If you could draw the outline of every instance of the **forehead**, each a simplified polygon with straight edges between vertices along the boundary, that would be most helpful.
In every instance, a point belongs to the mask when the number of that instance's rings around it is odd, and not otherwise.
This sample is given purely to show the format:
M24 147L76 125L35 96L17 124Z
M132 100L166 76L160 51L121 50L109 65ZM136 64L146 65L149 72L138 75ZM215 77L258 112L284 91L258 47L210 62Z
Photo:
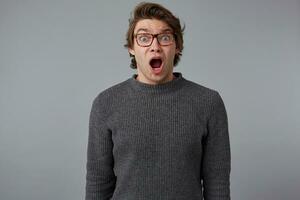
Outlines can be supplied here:
M143 19L139 21L138 21L135 27L134 33L135 31L135 33L143 31L143 32L158 33L166 31L172 31L171 27L169 26L163 21L156 19Z

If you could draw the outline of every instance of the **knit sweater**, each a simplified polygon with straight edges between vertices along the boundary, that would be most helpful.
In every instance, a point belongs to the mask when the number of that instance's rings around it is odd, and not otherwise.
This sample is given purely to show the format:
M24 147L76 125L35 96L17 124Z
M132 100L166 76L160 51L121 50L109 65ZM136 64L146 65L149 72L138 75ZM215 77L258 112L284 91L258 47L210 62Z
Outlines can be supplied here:
M87 151L86 200L203 200L230 200L230 175L231 161L227 116L223 100L217 91L185 79L180 72L173 72L176 78L163 84L153 85L144 83L136 80L136 73L130 78L103 91L94 99L90 113L89 126L89 135Z

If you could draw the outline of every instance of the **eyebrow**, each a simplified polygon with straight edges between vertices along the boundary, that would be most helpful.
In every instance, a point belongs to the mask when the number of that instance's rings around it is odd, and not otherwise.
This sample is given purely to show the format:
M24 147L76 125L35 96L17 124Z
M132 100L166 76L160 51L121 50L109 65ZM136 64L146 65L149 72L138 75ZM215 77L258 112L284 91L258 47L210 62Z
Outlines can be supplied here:
M143 28L139 28L136 33L137 33L141 32L139 31L150 32L149 29ZM168 28L164 29L160 32L172 32L172 29Z

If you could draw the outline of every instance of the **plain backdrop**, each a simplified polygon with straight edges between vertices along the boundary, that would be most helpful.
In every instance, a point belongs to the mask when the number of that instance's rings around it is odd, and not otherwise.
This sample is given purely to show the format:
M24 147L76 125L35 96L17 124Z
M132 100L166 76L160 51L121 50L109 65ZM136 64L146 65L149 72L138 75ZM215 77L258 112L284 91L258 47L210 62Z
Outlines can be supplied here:
M130 0L122 1L36 0L0 0L0 200L72 200L85 198L86 151L88 134L88 119L92 101L102 90L127 79L136 71L129 67L130 60L127 51L123 46L128 25L128 20L131 11L138 1ZM190 0L178 1L157 1L171 10L186 27L184 38L184 49L182 59L174 71L180 71L185 78L219 91L225 103L228 115L232 157L231 192L232 200L298 200L300 185L300 118L300 89L300 0L210 0L202 1Z

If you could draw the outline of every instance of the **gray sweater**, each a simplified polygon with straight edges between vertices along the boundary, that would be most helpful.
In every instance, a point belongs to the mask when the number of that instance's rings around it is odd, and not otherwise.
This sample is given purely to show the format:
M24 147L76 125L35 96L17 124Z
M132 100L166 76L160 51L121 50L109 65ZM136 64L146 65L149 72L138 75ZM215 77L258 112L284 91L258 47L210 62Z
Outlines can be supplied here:
M136 73L130 78L103 91L94 99L90 115L89 128L89 135L87 153L86 200L203 200L230 200L230 176L231 162L227 115L223 101L218 92L183 78L181 72L173 72L176 78L164 84L152 85L136 81Z

